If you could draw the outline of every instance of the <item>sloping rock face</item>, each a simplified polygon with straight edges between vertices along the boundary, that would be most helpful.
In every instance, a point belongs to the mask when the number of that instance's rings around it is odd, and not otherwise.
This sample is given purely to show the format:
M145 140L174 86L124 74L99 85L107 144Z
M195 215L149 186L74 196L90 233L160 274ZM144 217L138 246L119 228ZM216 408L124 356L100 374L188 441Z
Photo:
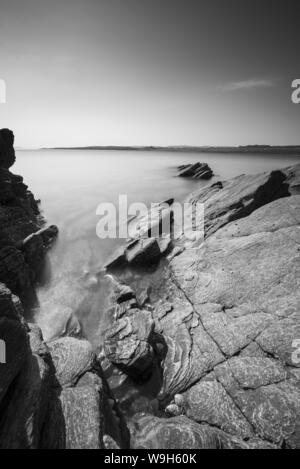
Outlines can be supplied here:
M182 310L177 299L172 309L160 322L169 347L163 368L164 378L163 396L172 396L176 392L183 392L186 399L186 415L191 419L217 427L229 434L245 439L256 437L281 447L299 448L300 444L299 421L300 405L299 372L300 360L295 359L295 349L300 337L299 295L300 263L299 244L300 196L292 196L275 201L253 212L250 216L229 224L210 236L202 246L197 249L186 250L171 262L173 286L181 292L191 315L182 324Z
M250 214L258 208L274 200L291 195L291 191L295 192L297 175L293 173L299 171L299 165L291 169L274 171L270 173L264 173L256 175L242 175L225 182L219 181L192 194L188 201L192 203L203 203L205 208L205 227L207 236L211 234L231 221L242 218Z
M171 259L163 273L152 313L156 333L160 334L166 346L161 364L162 386L158 395L159 409L154 416L146 412L135 415L130 424L133 446L153 449L190 447L197 448L300 448L300 318L299 314L300 292L300 197L299 193L300 169L300 165L261 175L242 176L225 183L217 183L192 195L191 201L205 203L206 240L200 245L195 243Z

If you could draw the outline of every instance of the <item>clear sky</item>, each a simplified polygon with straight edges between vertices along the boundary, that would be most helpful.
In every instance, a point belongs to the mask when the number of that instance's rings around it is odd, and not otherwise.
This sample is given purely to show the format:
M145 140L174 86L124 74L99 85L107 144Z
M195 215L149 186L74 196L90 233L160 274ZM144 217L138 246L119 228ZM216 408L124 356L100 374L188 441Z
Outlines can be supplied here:
M16 133L16 145L26 147L96 145L112 144L117 145L178 145L300 144L300 106L291 103L291 81L300 77L300 40L299 1L281 0L22 0L0 0L0 79L5 80L7 88L7 104L0 104L0 127L11 127Z

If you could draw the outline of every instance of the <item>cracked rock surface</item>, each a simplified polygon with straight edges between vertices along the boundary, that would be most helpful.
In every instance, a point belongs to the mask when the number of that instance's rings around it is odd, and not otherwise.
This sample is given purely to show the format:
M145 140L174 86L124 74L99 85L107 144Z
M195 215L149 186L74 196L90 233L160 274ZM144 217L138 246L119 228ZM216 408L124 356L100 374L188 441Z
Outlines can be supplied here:
M159 394L160 408L155 417L147 411L134 417L130 425L134 447L158 448L219 447L264 448L300 448L300 359L294 349L300 338L300 198L299 191L300 165L280 171L250 176L241 176L225 183L216 183L192 195L191 200L204 202L206 210L205 215L206 238L202 244L192 245L171 259L169 264L165 266L152 313L156 331L162 336L167 347L161 363L162 385ZM182 410L172 404L163 410L180 393L184 402ZM173 408L182 415L170 417L169 409Z

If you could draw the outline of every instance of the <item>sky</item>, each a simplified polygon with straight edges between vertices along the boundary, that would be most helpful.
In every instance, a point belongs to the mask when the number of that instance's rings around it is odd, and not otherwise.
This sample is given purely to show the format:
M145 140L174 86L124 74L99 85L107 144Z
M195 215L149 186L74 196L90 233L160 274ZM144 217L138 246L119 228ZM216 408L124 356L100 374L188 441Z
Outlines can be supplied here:
M83 146L88 145L191 145L300 144L300 106L291 102L291 82L300 76L300 49L299 0L77 0L0 0L0 88L6 83L6 104L0 104L0 127L9 127L15 131L17 147Z

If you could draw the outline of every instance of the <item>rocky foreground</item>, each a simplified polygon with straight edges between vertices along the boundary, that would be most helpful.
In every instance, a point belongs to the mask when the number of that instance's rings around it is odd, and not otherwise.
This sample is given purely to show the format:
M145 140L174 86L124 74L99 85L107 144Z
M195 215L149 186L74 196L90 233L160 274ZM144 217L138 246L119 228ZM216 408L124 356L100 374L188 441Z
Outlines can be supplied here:
M205 204L205 241L201 244L180 243L186 248L171 252L160 272L159 278L144 279L142 291L138 282L136 291L124 286L116 288L112 281L113 300L108 310L115 321L106 335L103 364L104 369L110 372L109 382L129 418L132 446L138 448L300 448L300 356L299 351L300 335L299 294L300 264L300 165L279 171L257 175L241 176L227 182L218 182L191 195L191 203L201 202ZM139 380L149 383L148 388L141 385L133 386ZM132 278L127 275L126 280L133 286Z
M40 216L37 203L20 176L13 175L9 169L14 161L13 134L2 129L0 137L0 339L6 342L6 363L0 363L0 448L179 448L300 448L300 352L299 276L300 272L300 165L259 175L240 176L228 182L216 182L191 195L190 202L205 204L205 240L202 244L188 242L183 238L173 244L169 239L140 242L137 236L149 228L142 217L136 222L130 243L112 260L104 277L106 297L99 315L109 325L97 357L88 340L71 337L59 337L45 344L39 327L23 319L36 301L35 286L42 271L47 252L57 233L57 227L46 227ZM172 200L154 210L171 212ZM156 267L149 272L140 271L150 260Z

